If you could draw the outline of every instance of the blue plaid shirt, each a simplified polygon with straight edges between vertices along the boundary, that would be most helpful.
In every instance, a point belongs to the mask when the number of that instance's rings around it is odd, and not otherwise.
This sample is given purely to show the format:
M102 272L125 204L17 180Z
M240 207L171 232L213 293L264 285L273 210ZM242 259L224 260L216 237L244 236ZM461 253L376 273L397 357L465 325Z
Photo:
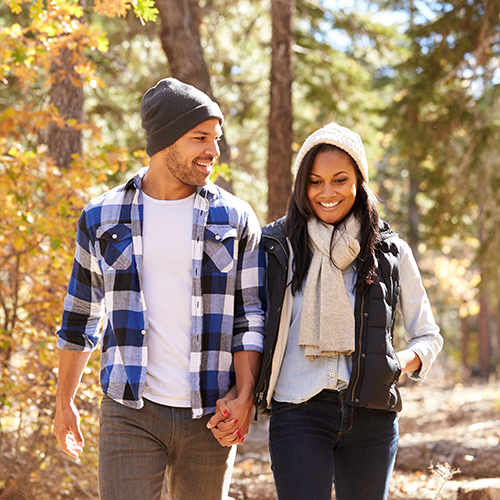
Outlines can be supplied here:
M59 347L66 350L87 351L94 350L101 339L101 364L100 381L105 394L125 406L141 408L147 365L148 324L147 311L141 287L143 248L142 230L143 212L141 185L146 169L142 169L126 183L92 200L82 213L78 224L76 253L66 298L58 342ZM193 278L192 295L192 322L190 363L191 403L193 417L197 418L214 410L217 399L223 396L235 382L231 355L238 351L262 351L264 340L264 311L265 299L264 284L265 260L258 220L248 204L210 183L197 189L194 202L192 245Z

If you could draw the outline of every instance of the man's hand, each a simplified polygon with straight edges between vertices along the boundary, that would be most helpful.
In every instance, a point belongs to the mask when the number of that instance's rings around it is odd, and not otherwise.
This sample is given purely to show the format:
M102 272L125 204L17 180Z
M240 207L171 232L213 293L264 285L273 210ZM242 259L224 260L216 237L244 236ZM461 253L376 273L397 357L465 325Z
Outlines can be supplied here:
M235 444L243 444L245 437L248 433L253 405L253 401L245 400L236 396L236 392L234 387L225 397L218 400L215 413L207 424L207 428L211 429L214 436L222 446L231 446Z
M60 350L58 379L56 401L56 410L53 431L57 439L62 450L71 456L77 458L82 451L84 443L84 439L80 430L80 418L79 413L74 403L74 398L86 365L91 353L87 351L72 351Z
M248 434L252 410L254 406L253 397L256 381L259 373L261 361L261 353L254 351L241 351L234 354L234 365L236 376L236 385L222 398L217 401L215 414L208 423L207 426L222 446L231 446L234 444L242 444L246 435Z
M72 457L77 458L83 449L84 441L80 428L80 420L79 413L73 402L63 408L57 407L54 423L53 432L57 439L62 450Z

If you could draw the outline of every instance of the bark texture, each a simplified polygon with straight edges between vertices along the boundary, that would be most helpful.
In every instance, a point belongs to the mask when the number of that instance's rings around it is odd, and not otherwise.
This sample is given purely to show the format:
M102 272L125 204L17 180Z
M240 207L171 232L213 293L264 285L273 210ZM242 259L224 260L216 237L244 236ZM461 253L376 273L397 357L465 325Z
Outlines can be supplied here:
M293 73L292 50L293 37L292 28L292 20L294 8L294 0L272 0L271 14L272 20L272 57L270 83L270 93L269 136L267 173L268 181L268 221L276 220L285 214L292 187L292 176L291 172L293 135L292 128L292 91Z
M83 121L83 108L84 98L83 87L77 84L81 78L74 72L71 49L63 48L60 52L59 57L51 64L51 73L56 78L50 92L50 102L58 109L61 116L66 119L72 119L79 123ZM46 141L50 154L57 166L63 169L69 169L74 154L82 155L82 133L70 126L60 127L53 122L47 127L46 136Z
M158 10L161 21L160 37L163 49L167 57L172 77L194 86L215 100L213 95L208 68L204 57L199 28L200 21L198 0L156 0L155 4ZM229 149L224 136L220 143L221 154L218 162L230 164ZM219 177L217 184L233 193L232 184Z

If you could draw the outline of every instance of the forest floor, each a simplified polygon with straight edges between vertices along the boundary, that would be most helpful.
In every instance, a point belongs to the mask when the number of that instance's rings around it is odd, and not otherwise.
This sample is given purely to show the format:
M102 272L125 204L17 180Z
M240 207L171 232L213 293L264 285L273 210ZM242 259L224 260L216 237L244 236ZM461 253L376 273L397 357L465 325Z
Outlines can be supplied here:
M455 500L459 489L469 481L481 477L498 477L498 473L489 474L482 472L472 475L474 469L463 468L469 472L468 476L454 470L474 460L473 452L463 450L479 450L483 453L492 452L495 461L500 463L500 382L476 383L466 385L438 383L427 380L423 385L408 383L400 389L405 404L399 418L400 440L398 456L390 487L389 500ZM232 479L230 497L235 500L275 500L276 496L267 445L268 419L260 416L257 422L252 421L251 428L244 445L239 447ZM443 457L442 449L444 442L448 448ZM437 451L441 445L441 454Z

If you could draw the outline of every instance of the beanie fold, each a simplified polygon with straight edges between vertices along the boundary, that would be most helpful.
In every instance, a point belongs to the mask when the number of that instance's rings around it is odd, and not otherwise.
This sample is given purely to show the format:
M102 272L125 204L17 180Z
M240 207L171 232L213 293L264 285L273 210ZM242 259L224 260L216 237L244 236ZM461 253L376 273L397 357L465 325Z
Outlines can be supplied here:
M321 144L329 144L337 147L349 154L356 164L364 180L368 183L368 165L364 146L360 136L356 133L347 128L332 122L313 133L306 139L299 151L296 158L294 172L296 177L303 160L306 154L315 146Z

